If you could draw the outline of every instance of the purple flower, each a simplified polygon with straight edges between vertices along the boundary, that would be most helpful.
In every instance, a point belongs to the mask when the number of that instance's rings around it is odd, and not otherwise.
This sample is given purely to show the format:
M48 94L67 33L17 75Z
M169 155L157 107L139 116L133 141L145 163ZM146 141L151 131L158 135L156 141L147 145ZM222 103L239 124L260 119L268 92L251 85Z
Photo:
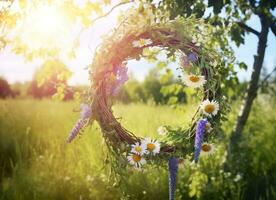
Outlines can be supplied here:
M127 67L123 66L121 68L120 66L117 72L117 78L118 82L117 83L121 85L125 83L129 78L127 73L128 69Z
M118 94L120 88L129 78L127 73L128 69L127 67L123 65L124 66L120 66L117 70L116 74L116 78L117 78L115 87L113 88L112 95L114 95Z
M89 118L91 114L91 110L92 112L90 105L86 104L81 104L81 118L84 119Z
M178 163L178 159L174 157L170 157L172 158L169 158L168 164L169 170L169 198L170 200L174 200L174 196L176 188L177 179Z
M75 125L69 134L67 138L66 142L69 143L79 134L81 130L84 126L86 124L87 120L80 118L76 123Z
M187 60L191 62L195 62L199 59L198 58L197 54L196 54L192 52L187 55Z
M195 144L194 148L195 146L194 155L194 159L196 163L198 162L201 149L201 147L204 135L205 129L205 127L208 122L206 119L200 119L197 123L195 139Z
M81 104L81 113L80 113L81 115L80 119L77 121L75 125L71 131L68 136L67 141L69 143L79 134L81 130L87 122L92 112L91 107L87 104Z

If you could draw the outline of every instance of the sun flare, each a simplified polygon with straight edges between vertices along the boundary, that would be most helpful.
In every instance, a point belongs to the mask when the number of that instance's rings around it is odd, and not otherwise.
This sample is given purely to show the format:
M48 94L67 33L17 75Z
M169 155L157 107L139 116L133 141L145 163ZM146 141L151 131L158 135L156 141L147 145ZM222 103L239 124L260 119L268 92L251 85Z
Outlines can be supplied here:
M22 21L24 22L21 25L20 32L21 30L20 37L20 41L24 44L29 48L33 50L46 49L65 49L69 48L72 44L73 39L73 35L70 31L70 24L66 17L56 5L41 4L34 7L30 8L30 11Z

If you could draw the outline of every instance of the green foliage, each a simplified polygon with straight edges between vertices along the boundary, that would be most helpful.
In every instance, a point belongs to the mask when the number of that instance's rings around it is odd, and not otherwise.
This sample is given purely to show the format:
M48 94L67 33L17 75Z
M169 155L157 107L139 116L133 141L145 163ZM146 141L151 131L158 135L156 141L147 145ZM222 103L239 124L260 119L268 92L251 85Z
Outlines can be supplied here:
M135 80L129 80L122 88L119 94L114 98L118 101L125 103L141 102L145 103L164 104L174 105L178 103L186 103L186 95L184 91L184 86L174 79L172 74L170 70L165 72L164 74L160 73L157 65L157 68L152 69L145 78L143 82L139 82Z
M265 17L271 24L271 29L276 26L272 23L275 21L275 14L272 12L275 8L275 1L258 1L254 0L250 1L231 1L227 0L189 1L163 0L157 4L158 9L169 11L172 19L178 16L188 17L193 15L198 18L203 19L211 24L212 36L210 44L211 46L218 45L218 50L224 53L221 54L232 57L233 53L232 49L229 43L229 37L238 46L244 43L244 38L247 33L254 32L246 24L253 15ZM243 63L239 63L232 59L225 59L223 65L223 70L221 74L221 82L223 90L227 93L233 95L232 98L235 98L235 88L238 82L237 75L234 69L235 65L240 67L240 69L247 69L247 66ZM258 30L254 34L258 33Z
M30 85L28 89L28 94L33 97L36 98L52 97L57 100L68 100L73 98L73 93L72 89L68 87L67 82L71 75L72 74L62 62L58 60L47 60L36 72L34 76L34 80L30 83Z

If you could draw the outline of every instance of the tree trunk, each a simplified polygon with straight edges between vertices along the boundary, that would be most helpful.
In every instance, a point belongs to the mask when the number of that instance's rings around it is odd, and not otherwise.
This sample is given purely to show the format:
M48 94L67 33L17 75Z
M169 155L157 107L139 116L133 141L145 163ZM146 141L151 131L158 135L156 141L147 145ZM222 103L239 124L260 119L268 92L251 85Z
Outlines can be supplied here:
M258 86L260 75L263 64L264 57L266 48L267 40L269 29L269 21L265 16L261 15L260 14L261 26L261 31L258 37L258 42L257 55L254 56L254 60L253 69L251 76L251 78L243 103L241 107L239 116L238 116L235 128L231 136L231 145L234 145L237 141L240 136L247 121L254 100L257 96Z

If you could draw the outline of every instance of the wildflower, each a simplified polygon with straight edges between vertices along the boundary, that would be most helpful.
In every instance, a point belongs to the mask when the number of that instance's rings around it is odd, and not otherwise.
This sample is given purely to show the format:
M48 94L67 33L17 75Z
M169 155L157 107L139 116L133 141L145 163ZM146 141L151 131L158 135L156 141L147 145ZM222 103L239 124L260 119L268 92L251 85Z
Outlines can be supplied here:
M82 104L81 107L81 116L78 120L73 128L69 134L66 141L69 143L79 134L81 130L87 122L92 112L91 108L90 106L86 104Z
M84 119L89 118L91 114L91 109L90 105L86 104L81 104L81 118Z
M143 155L146 151L145 146L144 145L140 145L138 142L130 146L132 147L131 152L132 153L140 155Z
M150 45L151 43L152 45L152 40L150 39L145 39L141 38L141 39L133 41L132 43L133 47L139 48Z
M142 165L146 164L146 161L141 155L137 154L130 154L132 155L127 156L128 162L132 165L137 168L140 168Z
M192 52L187 55L187 60L191 62L196 62L198 59L198 55Z
M201 149L201 154L204 155L209 155L213 154L215 149L213 144L207 143L203 143Z
M170 157L172 158L169 158L168 164L169 170L169 199L174 199L174 196L176 188L177 178L178 164L179 162L177 158L173 157Z
M206 82L205 78L204 76L200 76L192 74L188 75L184 75L183 80L184 84L189 87L195 88L202 87Z
M205 127L207 123L207 120L205 119L200 119L197 123L195 139L195 144L194 148L195 146L194 155L194 159L196 163L198 162L201 149L203 139L205 130Z
M127 73L128 69L127 67L123 65L124 66L120 66L117 70L115 78L116 80L115 84L116 84L113 89L112 94L114 95L118 94L120 88L129 78Z
M208 100L204 100L201 104L201 108L203 112L203 114L204 114L209 117L213 116L211 115L215 116L218 113L219 109L219 105L217 101L213 100L211 101L207 99Z
M141 142L143 147L147 150L146 153L150 154L149 153L154 155L159 153L160 151L160 143L149 138L144 139L142 142Z
M157 133L162 136L166 135L168 131L167 131L166 127L162 126L160 126L159 128L158 126Z

